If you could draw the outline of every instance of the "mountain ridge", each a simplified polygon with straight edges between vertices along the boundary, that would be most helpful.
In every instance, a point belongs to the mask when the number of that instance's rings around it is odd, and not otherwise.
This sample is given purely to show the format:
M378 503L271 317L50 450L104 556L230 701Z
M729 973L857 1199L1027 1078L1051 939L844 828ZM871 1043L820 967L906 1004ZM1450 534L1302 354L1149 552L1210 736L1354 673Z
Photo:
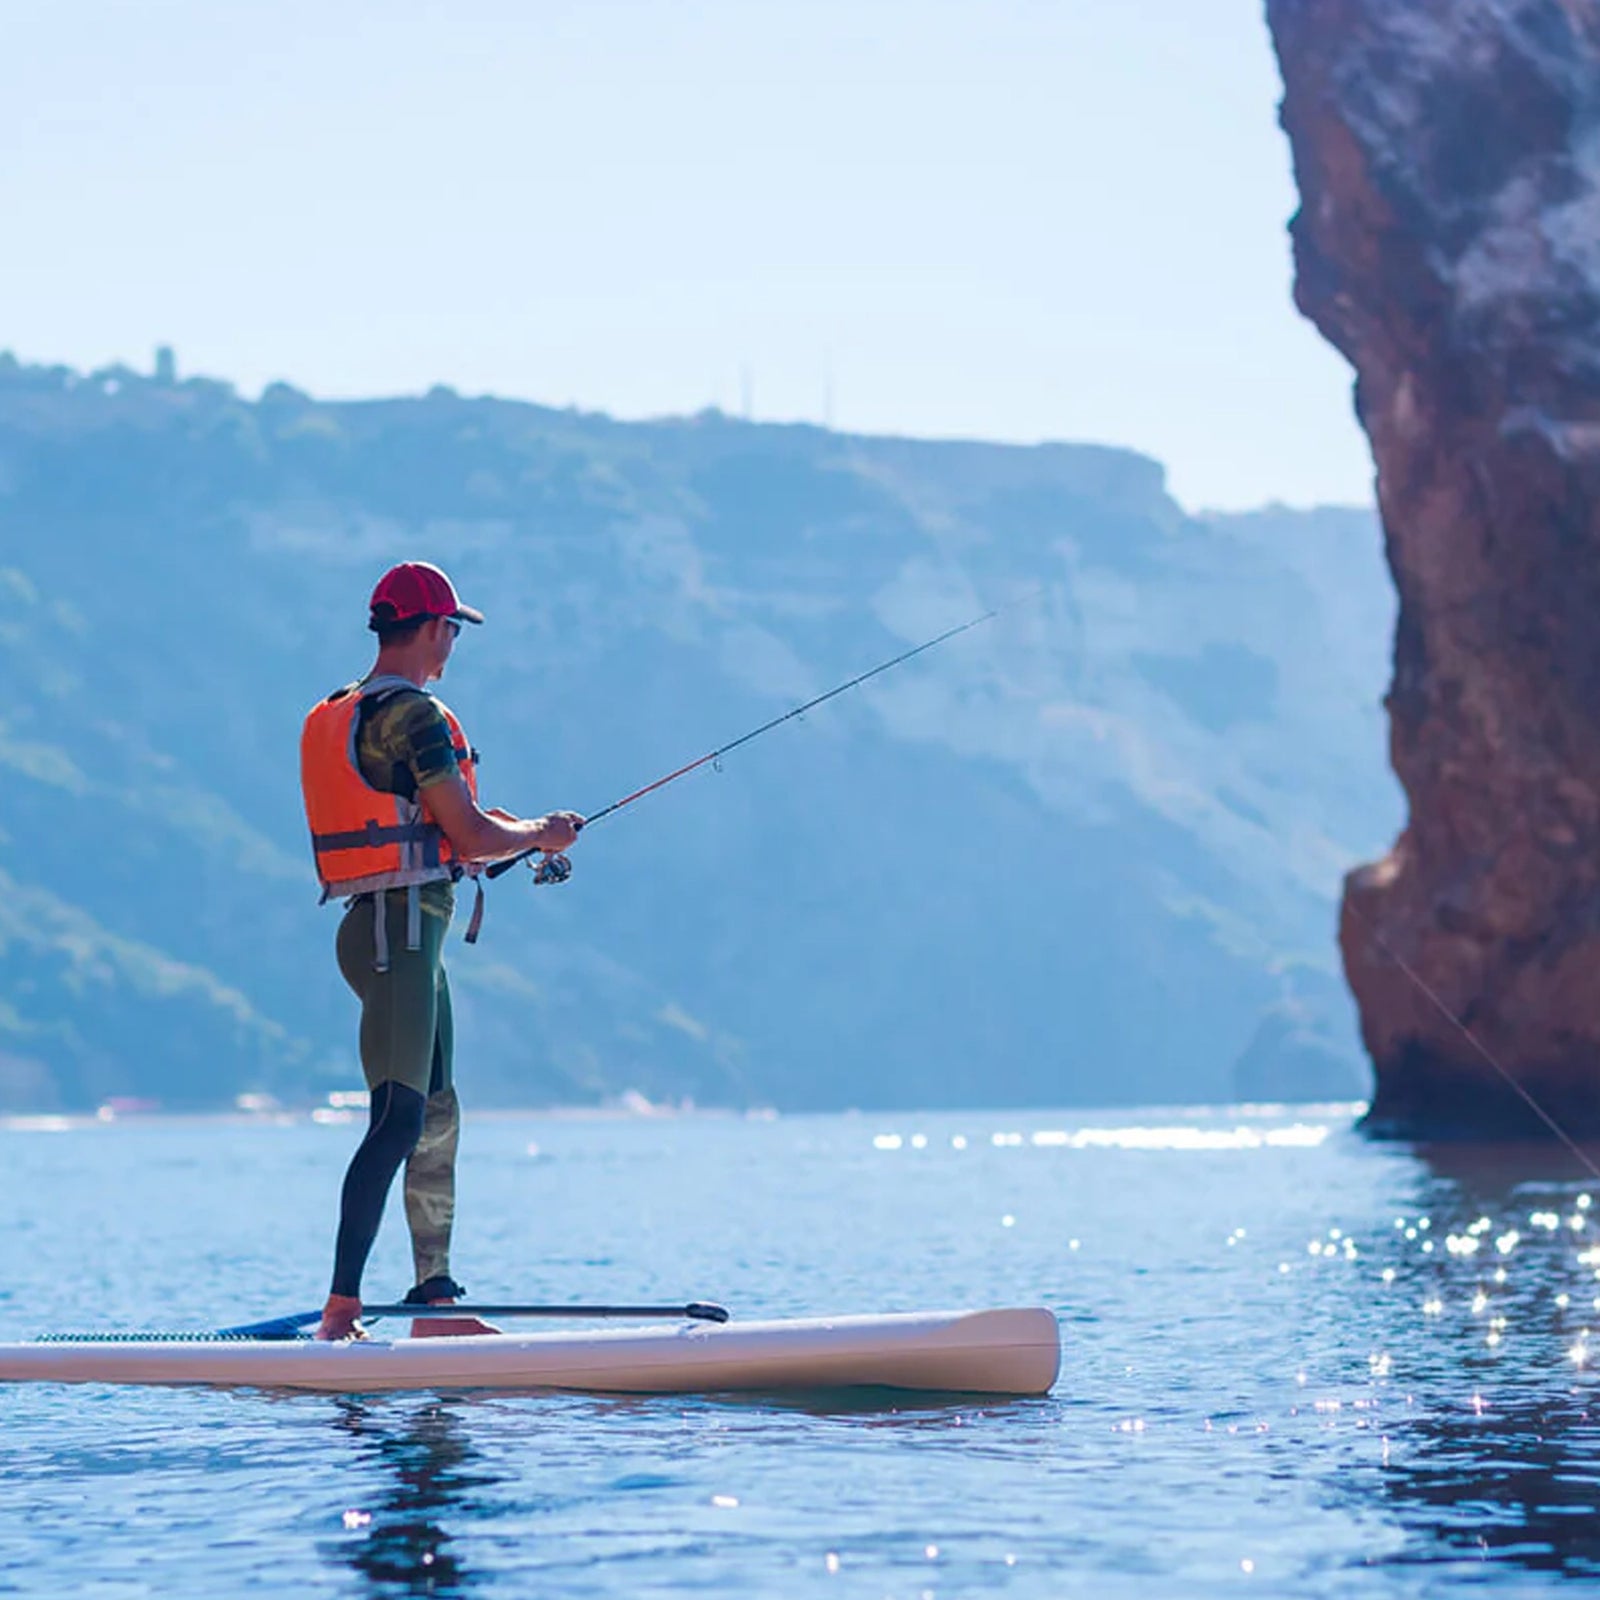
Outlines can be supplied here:
M199 1107L261 1092L298 1104L355 1084L352 1006L330 963L334 912L316 912L292 763L299 718L314 698L366 669L365 593L391 559L438 559L488 616L439 687L485 752L485 797L526 810L601 805L956 622L1040 585L1041 598L738 752L726 773L677 784L579 841L574 882L556 891L496 884L483 944L450 951L468 1093L498 1104L590 1102L615 1095L782 1107L1226 1098L1251 1042L1294 1012L1320 1066L1289 1050L1282 1086L1362 1088L1330 932L1338 874L1396 822L1377 711L1391 612L1371 514L1349 509L1190 517L1167 496L1159 464L1117 447L875 439L710 416L637 424L435 389L420 399L322 402L279 384L249 402L213 380L162 381L118 368L87 375L0 361L0 640L16 691L0 723L0 861L15 906L41 886L113 938L140 944L240 995L264 1029L241 1043L223 1005L94 988L58 919L14 912L0 940L0 1107L79 1108L116 1093Z

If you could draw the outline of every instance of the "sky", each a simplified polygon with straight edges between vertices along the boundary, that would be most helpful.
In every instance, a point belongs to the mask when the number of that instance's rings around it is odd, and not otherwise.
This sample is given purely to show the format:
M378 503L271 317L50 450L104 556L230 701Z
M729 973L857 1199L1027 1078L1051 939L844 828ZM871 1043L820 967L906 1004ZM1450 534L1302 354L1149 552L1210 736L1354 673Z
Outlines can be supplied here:
M720 408L760 420L820 422L854 432L1125 444L1164 462L1173 492L1190 509L1371 502L1371 458L1352 414L1350 369L1293 310L1287 224L1296 204L1287 144L1276 122L1280 85L1259 0L550 0L273 0L0 0L0 345L24 360L149 368L156 345L173 346L181 373L226 377L248 395L279 379L326 398L419 393L435 384L636 418Z

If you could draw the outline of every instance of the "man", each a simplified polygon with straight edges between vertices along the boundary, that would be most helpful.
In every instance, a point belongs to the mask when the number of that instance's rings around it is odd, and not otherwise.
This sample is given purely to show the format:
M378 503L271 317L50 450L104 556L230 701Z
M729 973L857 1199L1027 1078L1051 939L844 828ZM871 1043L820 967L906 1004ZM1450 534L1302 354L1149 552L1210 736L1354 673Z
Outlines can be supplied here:
M477 877L480 863L535 849L555 853L572 846L583 819L565 810L529 821L477 804L476 754L453 713L425 689L444 672L463 623L481 624L482 613L461 603L447 575L427 562L404 562L385 573L372 594L368 627L378 635L378 656L367 677L332 694L308 713L301 741L302 787L323 896L348 897L336 945L340 971L361 1002L360 1055L370 1095L369 1126L344 1176L332 1285L316 1336L327 1341L360 1336L360 1282L396 1171L405 1163L405 1203L417 1279L407 1303L446 1305L464 1292L449 1271L459 1107L453 1084L451 1004L441 952L460 877ZM415 1333L490 1331L472 1318L456 1324L431 1319L414 1324ZM467 939L475 940L482 909L481 884Z

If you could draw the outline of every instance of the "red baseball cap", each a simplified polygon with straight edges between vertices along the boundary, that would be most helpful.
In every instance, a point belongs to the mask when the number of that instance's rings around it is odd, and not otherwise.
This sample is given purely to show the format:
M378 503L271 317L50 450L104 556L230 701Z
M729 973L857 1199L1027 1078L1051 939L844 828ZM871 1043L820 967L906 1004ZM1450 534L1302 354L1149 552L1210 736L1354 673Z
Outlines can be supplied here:
M479 624L484 620L481 612L462 603L449 578L439 567L427 562L403 562L389 569L378 582L370 599L371 623L401 622L419 618L446 618Z

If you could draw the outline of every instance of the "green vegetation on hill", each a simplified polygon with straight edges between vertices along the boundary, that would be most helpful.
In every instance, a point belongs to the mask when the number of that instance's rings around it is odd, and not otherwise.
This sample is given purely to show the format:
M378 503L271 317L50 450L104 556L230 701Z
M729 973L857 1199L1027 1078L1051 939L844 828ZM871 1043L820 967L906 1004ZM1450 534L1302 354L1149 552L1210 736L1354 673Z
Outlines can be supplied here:
M298 1104L354 1084L353 1009L330 959L336 911L316 906L294 770L305 706L368 665L364 597L391 560L437 559L490 621L463 641L442 690L481 747L488 803L593 810L802 699L993 603L1043 585L1040 599L881 679L585 834L570 885L536 890L521 873L495 884L482 943L451 949L466 1095L480 1105L590 1102L630 1090L658 1099L781 1108L1214 1100L1240 1093L1364 1093L1331 935L1339 871L1386 842L1397 822L1378 709L1392 615L1373 518L1363 510L1189 518L1165 494L1157 465L1126 450L875 439L702 416L642 425L437 390L419 399L325 404L278 384L252 403L213 381L34 367L0 359L0 1048L0 1109L87 1107L117 1095L201 1108L253 1091Z

